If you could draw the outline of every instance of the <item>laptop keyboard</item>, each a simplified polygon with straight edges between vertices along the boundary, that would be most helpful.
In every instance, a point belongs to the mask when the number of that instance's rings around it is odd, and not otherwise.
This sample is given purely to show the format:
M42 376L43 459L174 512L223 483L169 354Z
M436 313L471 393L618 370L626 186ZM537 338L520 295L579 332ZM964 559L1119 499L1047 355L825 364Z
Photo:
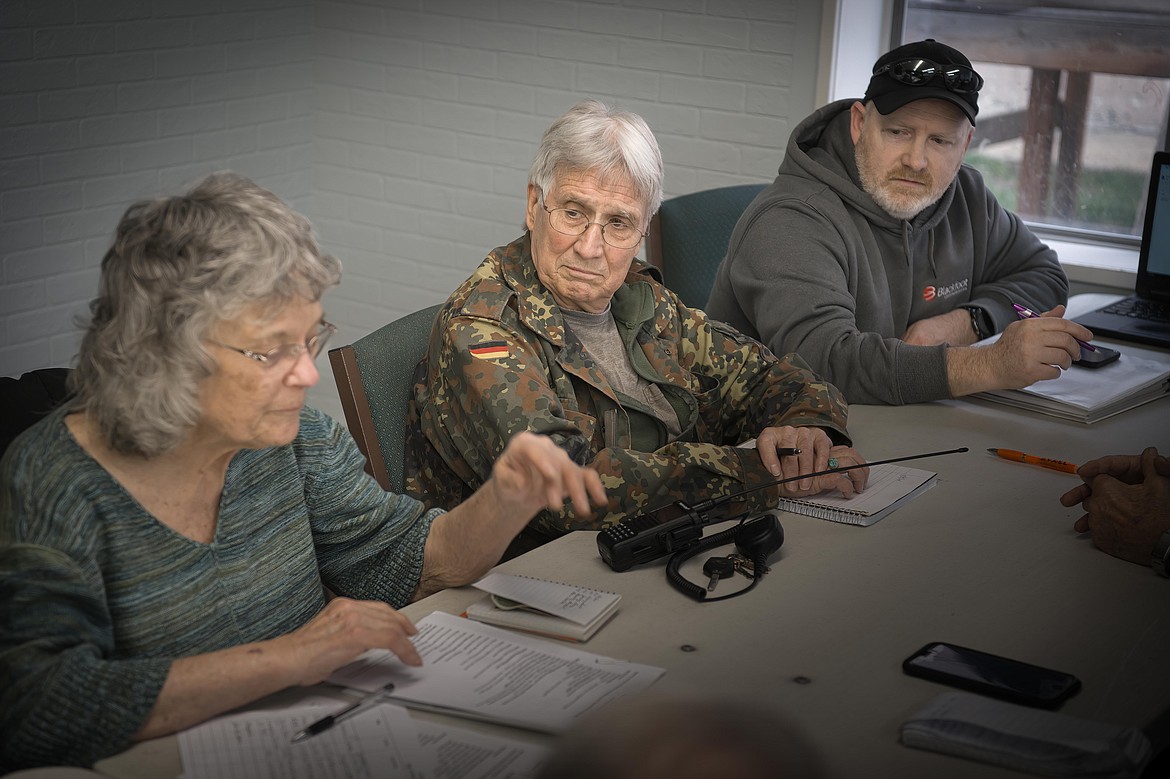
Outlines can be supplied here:
M1104 312L1159 323L1170 323L1170 303L1138 298L1126 298L1103 309Z

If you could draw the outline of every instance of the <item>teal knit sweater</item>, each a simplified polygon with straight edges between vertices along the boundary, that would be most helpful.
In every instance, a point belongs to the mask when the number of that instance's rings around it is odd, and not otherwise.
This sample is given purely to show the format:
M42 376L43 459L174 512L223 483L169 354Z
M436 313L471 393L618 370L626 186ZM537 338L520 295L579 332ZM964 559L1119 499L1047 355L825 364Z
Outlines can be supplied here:
M284 447L239 451L227 469L215 539L206 545L177 534L147 513L70 435L58 410L17 439L0 462L0 774L17 768L49 764L86 765L127 748L149 714L174 659L279 636L302 626L325 606L324 585L340 595L404 605L420 583L425 539L435 515L410 498L385 492L363 470L364 461L348 433L325 414L305 408L297 440Z

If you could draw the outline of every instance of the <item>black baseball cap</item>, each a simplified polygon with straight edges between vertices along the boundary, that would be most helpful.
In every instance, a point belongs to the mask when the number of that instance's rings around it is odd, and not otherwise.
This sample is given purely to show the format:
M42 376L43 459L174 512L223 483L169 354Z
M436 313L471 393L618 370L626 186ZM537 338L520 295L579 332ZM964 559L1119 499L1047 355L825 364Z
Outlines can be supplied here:
M948 101L960 108L973 125L978 112L977 98L984 81L972 68L969 59L956 49L930 38L898 47L885 54L877 60L864 99L873 102L881 114L886 115L913 101L934 98Z

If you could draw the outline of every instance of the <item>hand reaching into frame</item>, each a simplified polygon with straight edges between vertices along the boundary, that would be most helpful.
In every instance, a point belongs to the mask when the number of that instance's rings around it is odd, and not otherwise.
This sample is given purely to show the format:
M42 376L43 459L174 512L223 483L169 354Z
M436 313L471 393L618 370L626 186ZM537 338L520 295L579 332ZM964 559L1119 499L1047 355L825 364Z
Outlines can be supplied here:
M1155 448L1149 447L1139 455L1112 455L1089 461L1077 470L1084 483L1063 494L1059 500L1066 508L1081 504L1085 512L1073 525L1078 533L1089 533L1095 545L1109 554L1139 564L1150 565L1153 548L1159 536L1170 527L1170 458L1159 455Z

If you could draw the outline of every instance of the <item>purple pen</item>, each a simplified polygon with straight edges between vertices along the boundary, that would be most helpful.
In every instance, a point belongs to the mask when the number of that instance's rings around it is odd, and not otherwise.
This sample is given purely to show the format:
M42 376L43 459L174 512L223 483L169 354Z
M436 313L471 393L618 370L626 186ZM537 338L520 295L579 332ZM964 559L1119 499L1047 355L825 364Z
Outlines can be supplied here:
M1012 306L1016 311L1018 316L1023 319L1036 318L1040 318L1040 315L1021 305L1013 303ZM1079 339L1074 338L1081 347L1090 351L1096 352L1097 348L1091 344Z

